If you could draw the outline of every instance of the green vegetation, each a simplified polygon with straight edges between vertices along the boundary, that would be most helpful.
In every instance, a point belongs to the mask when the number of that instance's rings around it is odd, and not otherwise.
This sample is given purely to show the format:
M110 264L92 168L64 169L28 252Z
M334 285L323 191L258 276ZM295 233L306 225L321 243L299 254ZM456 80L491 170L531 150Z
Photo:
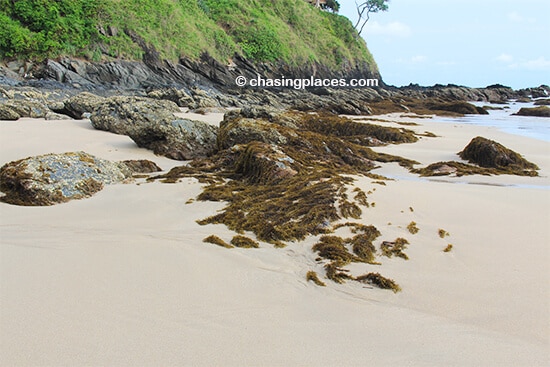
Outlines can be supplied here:
M317 273L314 271L308 271L306 275L307 282L308 281L313 281L316 285L321 286L326 286L326 284L319 279Z
M368 65L376 72L376 65L363 40L357 34L350 21L342 16L310 6L305 1L285 0L132 0L125 1L111 0L20 0L16 1L0 0L0 58L39 58L65 55L83 57L94 60L108 60L114 58L141 59L143 52L142 48L133 41L129 34L135 34L159 51L161 57L176 61L182 56L197 60L205 51L223 64L227 63L236 53L257 61L283 61L291 65L320 63L329 67Z

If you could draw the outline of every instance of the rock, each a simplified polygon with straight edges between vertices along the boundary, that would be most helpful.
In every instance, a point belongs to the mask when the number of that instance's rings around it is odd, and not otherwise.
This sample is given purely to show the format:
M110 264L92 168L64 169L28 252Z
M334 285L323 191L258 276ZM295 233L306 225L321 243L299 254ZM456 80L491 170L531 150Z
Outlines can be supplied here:
M429 110L436 110L452 112L460 114L488 114L488 112L481 107L477 107L467 102L463 101L458 101L456 102L431 102L426 104Z
M175 103L181 107L187 107L193 104L194 102L193 98L182 89L172 88L166 88L164 89L156 89L149 92L147 94L148 97L151 98L163 100L167 100L171 101Z
M151 161L147 160L126 160L119 163L126 165L133 173L139 173L143 174L157 172L162 171L162 169L155 163Z
M172 159L181 160L187 160L205 157L211 155L216 148L217 136L217 127L200 121L196 121L185 119L177 119L171 118L153 122L149 121L134 125L128 130L127 134L137 145L151 150L156 154L162 155Z
M51 112L47 106L43 103L31 100L20 100L12 99L14 100L9 100L3 103L0 108L5 111L10 110L14 113L4 112L14 117L16 113L20 117L44 118L47 113Z
M40 206L51 205L88 197L101 190L105 185L121 182L130 176L131 172L127 166L101 159L84 152L71 152L60 154L50 154L32 157L8 163L0 168L0 190L6 194L1 200L10 204L32 206Z
M0 120L10 120L12 121L17 120L21 117L14 108L7 104L3 103L4 104L0 104Z
M110 131L119 134L127 135L135 141L138 146L153 150L157 154L163 155L172 159L185 160L208 156L215 150L217 137L217 127L198 121L177 118L173 113L181 111L174 102L140 97L109 97L96 109L90 118L93 126L97 129Z
M541 100L537 100L533 103L537 106L550 106L550 99L539 99Z
M515 171L521 172L537 170L539 169L536 165L526 160L519 154L505 147L497 142L478 136L471 141L458 155L463 159L476 164L482 167L509 171L511 174Z
M72 120L72 118L71 117L66 115L53 112L49 112L45 115L45 119L48 120Z
M241 150L235 164L235 172L246 177L252 184L272 184L293 176L298 172L292 167L296 162L276 146L256 141L246 145L246 147L238 146Z
M128 135L128 131L131 130L133 125L152 125L163 120L175 120L174 113L180 112L179 107L173 102L165 100L158 100L142 97L136 97L117 96L107 98L99 104L90 117L91 123L96 129L108 131L119 134Z
M68 115L76 119L82 119L84 113L92 113L96 107L105 101L105 98L96 95L88 92L83 92L79 94L70 98L64 102L64 112Z
M540 107L528 108L521 108L516 114L516 115L523 116L546 117L550 117L550 107L546 106L538 106Z
M246 118L239 115L234 118L235 114L231 113L227 113L220 125L220 129L218 135L218 149L226 149L237 144L245 144L253 141L257 141L269 144L280 145L285 145L288 141L286 134L295 134L293 131L280 125L262 119Z

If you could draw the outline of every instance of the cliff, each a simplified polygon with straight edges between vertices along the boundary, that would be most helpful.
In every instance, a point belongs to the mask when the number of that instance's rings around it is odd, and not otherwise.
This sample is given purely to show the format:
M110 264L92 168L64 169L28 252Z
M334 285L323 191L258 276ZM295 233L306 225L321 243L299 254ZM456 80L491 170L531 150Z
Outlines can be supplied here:
M4 25L0 31L0 56L5 65L18 59L16 72L29 75L36 72L36 61L66 57L97 65L102 64L141 61L154 72L169 80L172 73L176 82L189 79L188 70L223 84L229 81L224 79L228 71L243 69L252 73L260 73L266 76L283 74L288 77L300 77L314 75L321 77L349 77L380 78L376 64L365 43L357 34L350 21L345 17L315 8L304 1L286 0L189 0L185 1L165 0L120 1L112 0L76 0L46 1L24 0L15 2L0 0L0 20Z

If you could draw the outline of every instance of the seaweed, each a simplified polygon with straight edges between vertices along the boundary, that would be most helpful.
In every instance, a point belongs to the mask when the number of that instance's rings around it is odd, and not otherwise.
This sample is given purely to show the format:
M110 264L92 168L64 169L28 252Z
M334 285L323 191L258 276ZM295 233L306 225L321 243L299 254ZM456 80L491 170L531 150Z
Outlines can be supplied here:
M396 293L401 291L401 287L393 280L385 277L377 273L372 272L367 274L359 276L354 278L356 281L372 285L382 289L389 289Z
M401 238L397 238L394 242L387 241L383 241L380 247L383 255L389 258L396 256L404 259L405 260L409 259L408 255L403 252L407 247L409 243L407 239Z
M417 227L417 223L413 221L411 221L407 227L408 231L412 234L415 234L419 232L419 228Z
M450 235L449 232L448 232L443 229L438 229L438 234L440 238L444 238Z
M452 244L448 244L443 251L443 252L447 253L451 251L453 249L453 245Z
M259 248L259 243L245 236L240 235L236 235L231 239L231 244L236 247L243 248Z
M321 286L326 286L326 284L319 279L317 273L314 271L308 271L306 275L306 277L307 281L311 281L315 283L316 285Z
M227 243L216 235L211 235L202 240L204 241L202 242L214 244L225 248L231 248L235 247Z

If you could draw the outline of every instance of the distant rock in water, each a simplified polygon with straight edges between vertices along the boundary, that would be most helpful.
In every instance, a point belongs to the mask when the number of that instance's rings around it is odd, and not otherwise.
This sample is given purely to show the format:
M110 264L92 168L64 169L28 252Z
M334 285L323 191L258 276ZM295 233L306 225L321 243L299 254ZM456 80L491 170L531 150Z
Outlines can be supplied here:
M107 184L119 183L130 177L137 171L148 171L157 166L153 162L145 161L111 162L83 152L70 152L61 154L50 154L26 158L5 164L0 170L0 190L6 194L1 200L10 204L30 206L45 206L57 204L76 199L89 197L99 191Z
M524 116L545 117L550 117L550 107L546 106L538 106L540 107L528 108L521 108L516 115Z
M526 160L519 154L505 147L499 143L482 137L476 137L458 154L461 158L470 162L486 168L495 168L502 171L507 171L510 173L531 171L539 169L537 165Z

